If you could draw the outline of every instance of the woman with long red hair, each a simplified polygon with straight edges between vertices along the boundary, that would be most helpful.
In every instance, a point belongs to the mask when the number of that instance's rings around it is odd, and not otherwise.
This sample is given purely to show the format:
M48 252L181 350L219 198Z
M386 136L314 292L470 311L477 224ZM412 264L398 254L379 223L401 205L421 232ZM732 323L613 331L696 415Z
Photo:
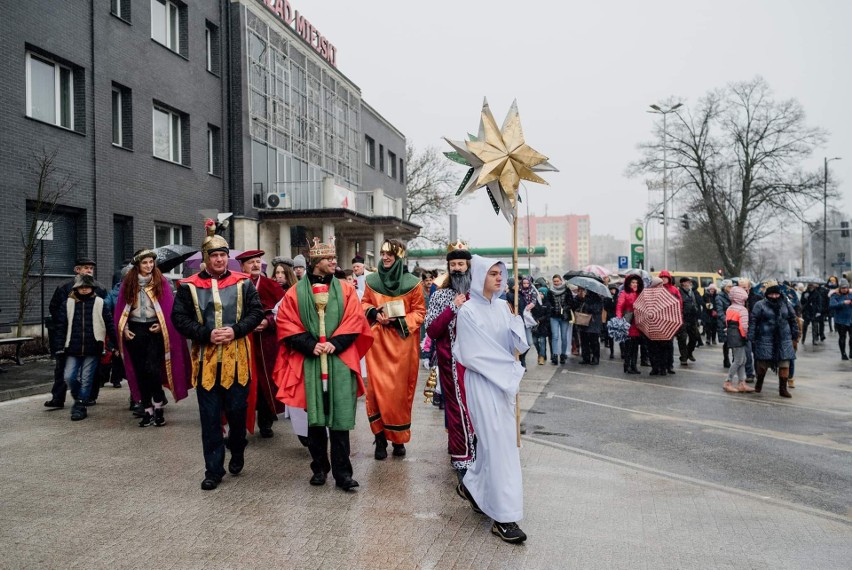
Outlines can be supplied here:
M163 406L165 402L164 386L168 386L177 401L187 396L189 374L186 342L171 325L171 313L174 300L170 284L156 265L156 252L147 249L137 251L134 255L131 268L124 278L118 294L115 317L119 348L126 366L126 374L134 401L142 401L144 415L139 425L143 427L165 425Z

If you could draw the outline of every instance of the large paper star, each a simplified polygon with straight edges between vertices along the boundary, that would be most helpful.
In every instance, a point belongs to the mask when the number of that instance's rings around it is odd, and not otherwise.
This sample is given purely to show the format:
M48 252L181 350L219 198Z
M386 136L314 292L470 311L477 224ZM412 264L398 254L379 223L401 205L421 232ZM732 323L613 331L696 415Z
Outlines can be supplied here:
M463 142L445 139L453 147L455 152L445 153L451 160L471 166L457 194L460 195L482 187L486 188L495 210L502 212L511 224L516 214L518 195L518 187L521 180L549 184L534 172L556 171L546 157L525 143L516 101L512 105L504 121L502 128L498 128L488 104L484 99L480 120L478 137L469 136L470 140Z

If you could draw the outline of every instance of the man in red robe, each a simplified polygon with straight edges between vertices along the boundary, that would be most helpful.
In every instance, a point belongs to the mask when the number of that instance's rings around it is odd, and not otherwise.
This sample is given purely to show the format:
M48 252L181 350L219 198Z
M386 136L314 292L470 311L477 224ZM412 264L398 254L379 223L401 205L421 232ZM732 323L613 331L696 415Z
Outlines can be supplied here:
M275 398L278 390L273 375L277 351L277 340L275 319L272 310L284 295L284 290L279 284L262 273L262 256L266 253L262 250L246 250L235 258L241 263L242 271L249 275L259 295L264 314L264 318L252 334L252 346L257 375L255 381L257 392L257 422L261 438L269 438L273 436L272 423L277 420L277 414L284 412L284 405Z

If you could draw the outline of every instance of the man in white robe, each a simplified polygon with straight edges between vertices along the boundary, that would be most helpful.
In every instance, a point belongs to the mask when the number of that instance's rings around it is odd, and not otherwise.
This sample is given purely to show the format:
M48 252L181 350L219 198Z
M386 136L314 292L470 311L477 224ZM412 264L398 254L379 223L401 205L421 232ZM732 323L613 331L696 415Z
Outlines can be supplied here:
M505 264L474 255L471 264L471 278L470 299L458 311L453 357L466 368L465 379L468 409L477 438L475 459L456 491L468 500L475 511L484 513L494 520L491 532L507 542L520 544L527 536L516 524L523 518L523 491L519 449L516 443L515 399L524 370L514 354L529 350L522 318L511 313L509 305L499 297L508 276Z

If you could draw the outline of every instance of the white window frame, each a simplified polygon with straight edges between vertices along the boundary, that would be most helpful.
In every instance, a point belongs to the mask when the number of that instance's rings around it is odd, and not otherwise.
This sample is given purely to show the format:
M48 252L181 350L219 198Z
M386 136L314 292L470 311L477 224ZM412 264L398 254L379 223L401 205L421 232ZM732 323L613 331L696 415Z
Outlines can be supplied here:
M214 71L212 67L213 62L212 59L212 35L210 27L205 27L206 54L206 65L207 71L212 72Z
M152 39L171 50L180 54L180 9L178 5L168 0L151 0L152 27L151 34ZM165 44L155 37L153 28L154 22L153 14L155 8L154 3L161 5L165 12L165 22L166 26L165 33Z
M124 94L121 89L113 86L112 91L112 108L113 130L113 145L123 147L124 145L123 120L123 114ZM115 133L116 119L118 131L117 136L118 140L116 141Z
M155 247L160 247L163 245L169 245L174 244L183 245L183 226L164 223L155 223L153 241ZM170 243L166 244L157 244L157 233L158 229L169 229L171 236ZM183 272L183 264L181 264L165 275L171 278L180 278Z
M155 157L178 164L182 164L182 129L183 129L181 117L177 112L154 105L152 115L152 136L153 138L152 151ZM156 154L156 112L168 114L170 119L169 124L169 157L160 156ZM174 127L177 126L176 132Z
M208 166L207 170L208 174L213 175L215 174L214 167L214 132L212 128L208 126L207 133L208 159Z
M26 57L26 115L31 118L69 130L74 130L74 78L72 69L48 58L27 52ZM32 76L31 67L33 58L45 64L53 66L54 70L54 123L32 116ZM68 126L62 124L62 102L61 98L63 69L67 73L68 83Z

